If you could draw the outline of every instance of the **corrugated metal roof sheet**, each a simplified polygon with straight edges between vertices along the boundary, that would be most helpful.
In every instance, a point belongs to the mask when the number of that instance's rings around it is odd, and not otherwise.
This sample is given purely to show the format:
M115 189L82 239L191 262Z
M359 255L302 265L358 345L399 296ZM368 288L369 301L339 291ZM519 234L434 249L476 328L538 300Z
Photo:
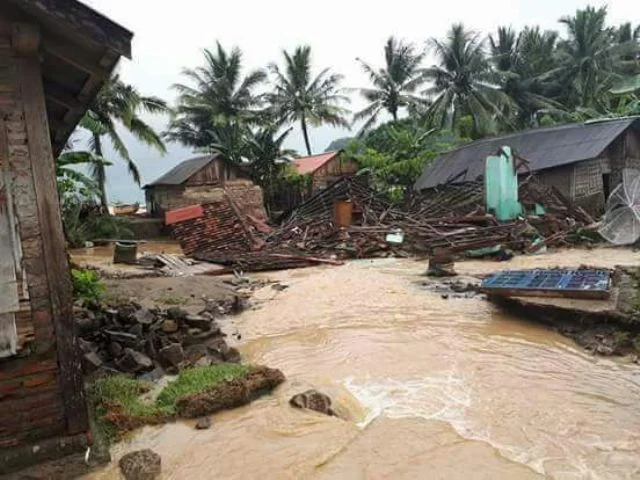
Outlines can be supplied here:
M172 169L151 183L145 186L144 188L157 185L180 185L188 180L193 175L203 168L217 156L213 155L209 155L193 158L182 162Z
M529 161L529 167L533 171L559 166L597 157L623 132L635 122L640 123L640 116L619 119L607 120L536 129L477 141L440 156L425 168L414 186L418 191L451 182L455 183L476 180L483 175L486 156L495 154L502 146L510 146L521 157Z
M305 157L301 157L294 160L293 164L296 171L299 175L311 174L338 155L341 151L335 151L331 152L324 152L326 153Z

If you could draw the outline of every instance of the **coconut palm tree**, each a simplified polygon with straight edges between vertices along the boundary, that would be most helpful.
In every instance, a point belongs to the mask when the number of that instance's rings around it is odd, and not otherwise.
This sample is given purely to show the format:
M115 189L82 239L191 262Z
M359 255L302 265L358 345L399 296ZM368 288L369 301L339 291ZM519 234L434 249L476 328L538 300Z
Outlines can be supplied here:
M275 64L268 65L273 77L274 91L265 96L275 116L281 124L289 124L299 120L308 155L312 154L308 131L308 126L319 126L323 124L348 128L349 124L345 118L347 111L340 105L349 102L348 98L341 93L340 84L342 80L342 75L331 73L329 68L324 68L317 76L312 76L311 55L311 50L309 46L299 46L291 53L283 50L284 64L283 70Z
M609 86L619 78L616 72L621 50L615 42L615 30L606 26L607 7L596 8L589 6L582 10L578 10L574 16L561 17L560 22L565 25L567 32L567 38L560 42L558 52L560 56L560 66L559 73L562 79L571 85L572 92L564 102L571 106L593 107L598 99L598 92L606 90L603 86Z
M478 137L496 130L496 119L508 124L508 111L513 108L513 103L505 93L500 90L496 84L496 78L491 69L484 50L484 45L478 34L466 29L462 24L453 24L445 40L431 39L428 44L435 56L438 64L424 70L425 77L433 82L433 86L425 91L432 102L426 111L426 117L430 124L436 127L456 127L460 118L467 115L472 118L474 134Z
M98 187L101 206L105 212L108 208L108 201L106 191L106 162L104 162L104 139L108 140L118 156L126 162L129 172L136 183L140 185L140 173L118 131L119 127L125 129L138 140L162 153L166 153L165 145L159 135L140 117L140 113L165 113L169 111L165 102L157 97L141 95L134 87L123 82L117 74L113 74L107 80L79 124L90 133L89 150L100 160L90 163L90 173Z
M542 110L552 110L561 109L562 105L550 98L557 86L546 74L553 66L553 56L557 35L554 31L541 33L538 27L532 28L526 28L518 34L509 27L499 27L496 35L489 35L490 51L491 55L490 59L496 72L499 83L502 89L511 99L517 107L512 125L516 130L536 125L536 113Z
M296 155L295 150L284 148L283 144L294 127L290 127L279 134L275 126L266 126L249 133L246 140L249 154L251 160L250 167L254 180L259 185L266 188L270 186L275 178L281 173L283 169Z
M403 42L391 36L384 47L385 67L376 69L359 58L357 58L364 72L368 74L374 88L360 88L361 95L369 102L368 106L354 115L354 121L366 120L361 130L361 134L368 130L375 124L380 113L385 110L390 114L394 121L397 121L400 108L424 105L424 100L418 96L413 94L424 81L420 65L425 54L416 52L413 44Z
M242 51L236 46L228 53L218 41L215 50L204 49L205 65L192 69L183 69L183 75L189 80L189 84L176 84L172 87L179 93L176 107L168 129L165 135L167 139L198 148L208 148L215 140L213 131L219 127L224 127L234 122L249 123L256 121L259 117L260 98L255 92L256 87L266 79L266 73L261 70L253 70L243 77L242 72Z

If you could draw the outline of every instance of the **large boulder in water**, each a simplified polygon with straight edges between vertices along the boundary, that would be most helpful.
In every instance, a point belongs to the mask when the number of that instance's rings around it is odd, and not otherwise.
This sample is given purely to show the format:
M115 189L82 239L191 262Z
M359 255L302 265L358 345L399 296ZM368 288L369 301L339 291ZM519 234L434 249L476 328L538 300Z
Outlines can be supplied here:
M159 477L161 472L161 457L156 453L149 449L145 449L126 454L120 459L119 464L120 469L123 475L126 480L153 480Z
M302 393L297 394L292 397L289 402L292 407L311 410L331 416L335 416L335 413L331 407L332 403L331 398L327 395L314 389L310 389Z

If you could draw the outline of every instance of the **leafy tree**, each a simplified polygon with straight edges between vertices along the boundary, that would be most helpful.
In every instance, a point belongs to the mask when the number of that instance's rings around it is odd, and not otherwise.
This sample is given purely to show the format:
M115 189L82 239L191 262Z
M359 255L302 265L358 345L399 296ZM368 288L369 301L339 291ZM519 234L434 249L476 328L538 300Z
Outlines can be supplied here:
M228 160L237 165L242 165L246 160L248 153L247 136L250 131L248 126L237 122L233 122L225 125L219 125L209 131L210 138L212 143L208 147L213 152L218 153Z
M267 126L251 132L246 139L250 161L249 167L251 171L254 181L259 185L265 188L269 188L283 173L285 168L296 155L294 150L284 148L284 144L293 127L288 128L283 133L277 134L277 128L273 126Z
M383 68L376 69L361 59L357 59L365 73L369 75L373 88L360 88L360 93L369 103L365 108L354 115L354 121L366 120L361 130L361 134L371 128L376 122L380 113L384 111L388 112L394 120L398 119L399 110L404 107L422 106L425 100L415 94L418 87L423 85L424 79L420 65L425 54L416 52L413 44L403 42L391 36L384 47L385 64Z
M557 37L555 32L540 32L539 28L525 28L519 35L509 27L499 27L496 35L490 35L489 39L491 55L491 62L498 75L500 85L505 94L509 96L517 107L517 111L513 112L511 127L515 129L519 129L536 126L536 113L543 109L562 109L562 105L547 96L552 94L556 85L544 75L553 67L553 54ZM504 114L509 114L507 109Z
M87 196L98 196L100 193L100 188L94 180L79 170L72 167L88 167L101 163L105 166L112 165L89 151L68 151L61 154L55 161L55 168L57 180L58 190L61 197L68 192L75 192L78 188Z
M639 72L640 64L640 49L638 48L640 43L640 24L634 28L629 21L619 26L614 33L616 43L621 51L619 63L620 69L623 73L632 75Z
M578 10L575 15L562 17L559 21L566 27L568 37L560 42L558 52L560 63L559 73L562 82L571 87L571 94L562 102L569 107L592 107L596 104L599 94L606 91L617 78L616 71L619 66L620 50L614 41L614 30L606 26L606 6L597 9L589 6L582 10Z
M433 82L433 86L425 91L432 101L426 112L427 118L431 125L440 128L446 127L455 128L461 116L470 115L473 120L475 136L479 136L496 131L496 119L509 124L507 112L513 109L513 103L507 95L497 87L496 80L485 54L484 45L478 34L466 29L462 24L453 24L445 40L430 39L429 44L439 64L425 70L425 77Z
M216 141L214 130L227 127L230 123L252 123L260 118L260 96L254 91L267 77L263 70L251 70L246 76L242 75L242 51L236 46L228 53L218 41L215 51L204 49L205 65L192 69L184 69L183 74L191 84L175 84L174 88L179 94L176 107L165 136L172 141L176 141L188 146L199 148L207 148Z
M352 141L345 150L345 154L358 162L364 170L371 173L373 187L388 195L392 200L397 201L404 199L411 193L413 185L426 165L440 154L457 147L465 141L449 131L431 129L416 121L409 119L405 119L397 122L389 122L373 130L363 137Z
M90 133L89 150L101 160L104 156L103 143L105 139L109 141L117 155L126 162L129 172L136 183L140 186L140 173L118 131L118 127L123 128L133 135L137 140L161 152L166 153L165 145L159 135L139 115L144 112L151 113L165 113L169 111L165 102L157 97L141 95L136 88L123 82L117 74L113 74L107 80L79 125ZM108 204L106 189L106 165L104 161L90 163L90 172L99 189L100 202L103 209L107 212Z
M273 113L280 123L289 124L299 120L308 156L312 154L308 131L309 126L317 126L325 124L347 128L349 124L345 118L347 111L340 105L349 102L348 98L341 93L340 84L343 77L338 74L331 73L329 68L325 68L316 76L312 77L311 56L311 50L309 46L298 46L292 54L283 50L284 66L282 70L275 64L270 64L269 69L273 76L273 83L274 91L267 94L266 98L270 105Z
M125 238L130 237L134 234L128 228L129 223L127 219L108 215L95 201L100 195L100 188L93 179L80 172L72 167L100 164L108 166L108 162L89 151L74 151L70 150L60 155L55 162L58 192L60 199L62 221L66 240L70 247L81 247L88 241L98 238Z

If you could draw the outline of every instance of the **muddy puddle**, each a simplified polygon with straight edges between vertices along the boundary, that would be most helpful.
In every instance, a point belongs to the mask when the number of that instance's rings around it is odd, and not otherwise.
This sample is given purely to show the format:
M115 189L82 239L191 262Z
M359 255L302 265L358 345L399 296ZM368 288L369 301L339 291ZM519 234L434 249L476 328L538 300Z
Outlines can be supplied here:
M380 479L385 478L510 478L611 479L640 477L640 367L616 360L590 356L566 338L544 328L503 314L479 298L447 300L418 286L426 264L408 260L358 261L344 266L280 272L267 275L290 286L281 292L268 287L256 293L257 309L244 313L236 322L242 334L241 350L247 361L281 369L289 380L272 395L243 408L213 416L212 429L197 432L189 422L145 429L113 449L114 459L133 449L152 448L163 457L163 479L258 478ZM456 265L458 272L474 276L503 268L559 266L639 264L640 256L628 250L600 249L559 252L535 257L520 257L505 263L473 261ZM311 386L332 395L337 412L351 421L298 411L287 406L289 397ZM118 478L115 464L87 478Z
M146 274L139 267L134 265L118 264L113 264L114 250L114 244L106 246L97 246L89 248L80 248L68 250L72 263L84 267L97 268L107 274L115 275L122 274L131 276ZM151 241L138 244L138 255L182 254L182 250L177 242L169 241Z

